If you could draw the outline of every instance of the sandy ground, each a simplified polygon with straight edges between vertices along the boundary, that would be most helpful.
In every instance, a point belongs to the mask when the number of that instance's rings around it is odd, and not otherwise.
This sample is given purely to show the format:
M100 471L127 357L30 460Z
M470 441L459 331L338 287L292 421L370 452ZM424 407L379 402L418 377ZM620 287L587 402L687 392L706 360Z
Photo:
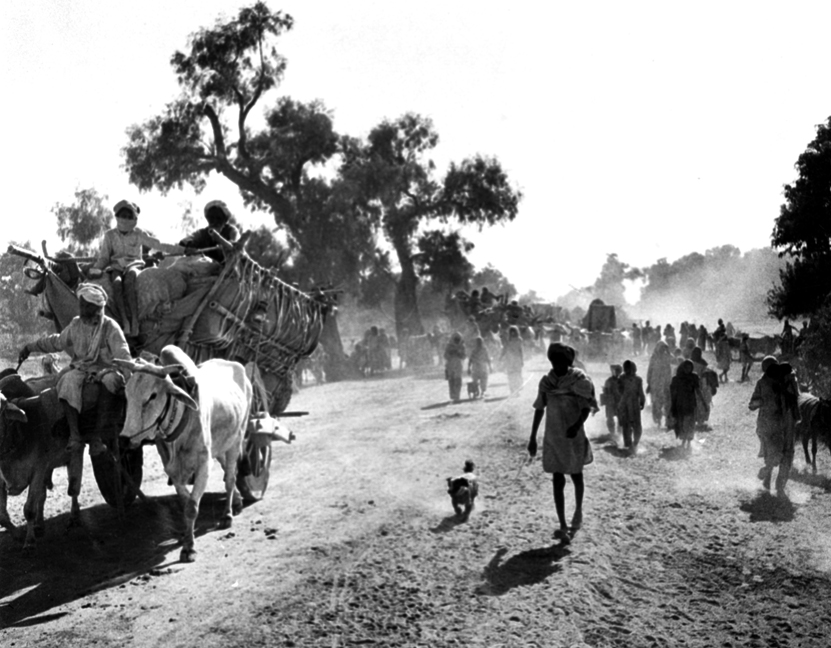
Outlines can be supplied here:
M648 408L644 411L645 433L638 456L628 458L606 434L602 414L587 423L596 461L586 469L587 493L584 527L567 547L556 542L551 483L538 462L523 465L536 384L547 368L541 357L529 362L526 386L517 398L508 398L505 376L494 374L488 400L449 405L441 370L305 388L290 406L312 414L291 424L298 437L293 445L275 444L271 484L264 500L246 508L229 531L217 529L222 499L218 464L198 519L197 563L178 564L181 513L152 448L146 448L144 490L150 501L131 505L122 521L101 499L88 469L82 497L84 527L67 532L66 473L57 473L47 506L47 532L33 555L23 555L19 540L0 530L0 644L4 646L455 646L669 646L827 646L831 615L831 458L823 449L816 478L806 472L799 454L786 501L760 492L754 417L746 408L753 385L729 383L715 397L712 432L700 434L689 457L678 453L673 435L652 426ZM481 486L476 508L467 524L454 519L444 483L469 458L476 462ZM21 522L23 497L10 498L10 512ZM598 388L606 377L605 366L589 365Z

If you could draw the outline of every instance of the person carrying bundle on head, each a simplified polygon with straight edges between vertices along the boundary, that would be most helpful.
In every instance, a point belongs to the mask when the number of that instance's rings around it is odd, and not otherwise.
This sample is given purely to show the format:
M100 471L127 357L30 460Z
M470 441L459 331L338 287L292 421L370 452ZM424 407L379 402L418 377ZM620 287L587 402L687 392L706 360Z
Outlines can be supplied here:
M121 316L124 334L131 337L139 334L138 317L138 300L136 290L136 280L140 271L144 268L143 251L144 247L174 255L187 254L187 250L183 246L165 244L136 226L140 209L136 204L126 200L121 200L115 205L114 210L117 226L105 233L97 260L89 272L89 278L100 278L105 271L110 273L112 282L114 299Z
M212 238L211 231L214 231L229 242L237 241L240 235L238 230L231 222L231 213L224 201L215 200L205 204L204 213L208 226L194 232L180 241L179 245L191 250L207 249L216 247L216 241ZM223 251L216 249L211 249L205 252L206 256L220 263L224 261Z

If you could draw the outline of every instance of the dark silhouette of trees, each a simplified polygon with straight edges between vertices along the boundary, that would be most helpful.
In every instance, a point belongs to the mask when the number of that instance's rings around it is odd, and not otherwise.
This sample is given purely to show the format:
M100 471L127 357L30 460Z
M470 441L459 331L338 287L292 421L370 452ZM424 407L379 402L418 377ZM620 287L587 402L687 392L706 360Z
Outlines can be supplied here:
M466 288L469 284L475 269L466 256L473 248L473 244L463 238L458 231L447 233L440 230L432 230L418 237L417 246L418 252L413 255L419 277L428 280L434 292L450 292L458 288Z
M780 273L780 284L769 291L768 300L771 314L779 318L813 314L822 306L831 290L831 116L826 122L816 127L817 134L797 160L795 167L798 173L797 181L784 186L785 203L781 207L771 237L772 246L789 259Z
M365 145L352 149L344 164L343 177L359 189L365 205L377 211L372 214L396 255L400 271L396 284L395 303L397 334L406 328L414 335L424 332L417 301L418 271L418 242L434 250L439 242L434 234L418 235L422 227L432 222L470 224L480 227L514 220L522 194L511 187L506 174L497 159L477 156L452 164L443 177L436 177L435 164L428 156L438 143L438 135L430 119L410 112L394 121L385 120L371 131Z
M355 200L350 184L321 171L336 164L336 155L353 145L334 131L331 115L321 102L302 103L282 96L266 111L264 128L254 131L248 122L252 109L283 80L287 61L275 48L278 38L293 27L293 17L280 11L272 12L262 1L241 9L237 17L191 34L188 52L176 52L170 60L182 94L166 106L160 114L127 129L128 141L122 151L130 181L142 190L157 189L163 193L189 185L200 193L210 172L218 173L237 185L247 206L268 210L287 235L294 272L302 288L340 284L348 277L356 284L361 261L374 251L373 227L360 202ZM344 373L335 365L343 359L343 350L334 315L327 319L322 338L330 359L329 376L335 380Z
M504 295L509 299L517 294L517 289L503 273L491 264L487 264L484 268L476 272L473 276L471 282L472 288L480 289L483 287L488 287L489 291L496 295Z

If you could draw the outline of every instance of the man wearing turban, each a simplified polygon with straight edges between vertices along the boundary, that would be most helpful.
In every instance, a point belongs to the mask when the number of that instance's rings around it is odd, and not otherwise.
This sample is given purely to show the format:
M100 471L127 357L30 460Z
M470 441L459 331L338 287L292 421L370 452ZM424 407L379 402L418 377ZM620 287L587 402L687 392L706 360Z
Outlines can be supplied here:
M23 361L32 353L54 353L65 351L71 358L70 366L60 374L57 384L57 394L66 416L70 434L67 450L70 454L69 477L69 494L76 497L80 491L83 443L79 425L79 416L82 409L84 386L88 383L99 383L103 388L99 393L97 408L99 419L113 410L112 403L124 392L125 378L115 366L114 359L130 360L131 356L124 334L117 322L104 314L107 298L106 292L96 284L84 283L79 286L76 292L79 303L80 315L75 317L62 332L46 336L25 345L19 354L19 361ZM98 455L106 449L99 436L90 441L90 456ZM98 420L95 429L100 430L104 420Z
M545 415L545 430L543 444L543 468L545 472L553 474L553 494L559 526L554 535L565 544L582 525L582 508L584 489L583 466L593 461L593 454L583 426L590 412L598 410L593 383L586 373L572 366L576 355L573 348L561 343L552 343L548 349L548 357L553 369L541 379L536 400L533 405L535 411L528 446L529 456L534 457L537 451L537 431ZM570 475L575 491L575 508L570 527L566 522L564 487L566 474Z
M180 245L188 249L205 249L215 247L216 243L211 234L213 230L228 241L233 242L239 240L239 231L231 222L231 212L223 201L215 200L205 204L204 213L208 226L194 232L179 242ZM220 263L224 260L223 252L219 250L211 250L204 253L210 258Z
M165 244L136 226L140 209L136 204L126 200L121 200L113 207L117 226L104 234L98 258L89 272L90 278L99 278L105 271L110 273L117 310L122 314L124 330L127 335L135 336L139 335L138 304L136 283L139 272L144 268L143 249L147 248L174 255L190 253L182 246Z

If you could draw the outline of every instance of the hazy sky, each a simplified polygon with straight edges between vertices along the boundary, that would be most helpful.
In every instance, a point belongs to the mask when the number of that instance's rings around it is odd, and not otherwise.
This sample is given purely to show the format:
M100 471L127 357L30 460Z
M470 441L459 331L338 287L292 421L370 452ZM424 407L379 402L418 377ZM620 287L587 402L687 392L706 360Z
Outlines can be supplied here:
M729 243L746 250L767 245L782 199L782 185L795 179L794 162L831 111L827 26L831 23L831 3L669 2L548 2L507 3L452 1L393 2L304 0L268 3L293 15L296 24L279 46L290 62L280 92L301 100L321 99L334 113L336 130L361 137L382 120L413 111L432 117L441 139L434 158L442 172L449 162L477 153L497 156L525 196L515 223L467 236L477 245L471 257L478 268L492 262L519 287L551 298L594 280L607 253L615 252L625 261L638 266ZM125 196L142 205L141 223L163 238L178 238L180 214L189 199L198 210L210 199L224 198L247 226L273 222L268 214L245 213L234 185L217 178L202 196L141 194L127 183L120 156L126 127L156 114L178 91L168 60L175 50L185 48L188 34L249 3L222 1L6 0L0 10L0 57L5 151L1 160L6 209L0 242L47 239L57 249L53 204L72 201L75 187L94 187L115 202Z

